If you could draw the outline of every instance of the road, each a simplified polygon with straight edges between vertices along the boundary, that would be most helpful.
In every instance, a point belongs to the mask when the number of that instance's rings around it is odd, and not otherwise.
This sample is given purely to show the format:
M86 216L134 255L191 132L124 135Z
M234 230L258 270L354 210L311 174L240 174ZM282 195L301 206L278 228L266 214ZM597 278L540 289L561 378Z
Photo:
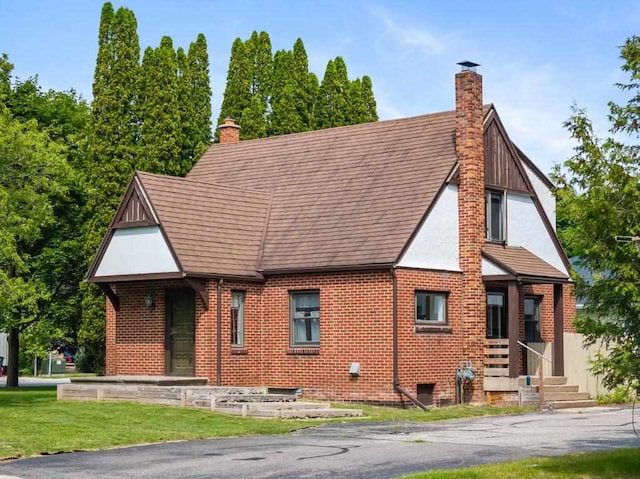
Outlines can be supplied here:
M640 447L640 442L632 432L631 409L618 407L575 411L562 411L424 423L395 422L391 423L354 423L330 424L306 429L284 436L247 437L171 443L123 448L106 451L63 454L26 459L0 464L0 475L23 478L62 477L66 479L95 478L199 478L349 478L386 479L416 471L438 468L453 468L539 456L553 456L576 452L606 450L623 447Z

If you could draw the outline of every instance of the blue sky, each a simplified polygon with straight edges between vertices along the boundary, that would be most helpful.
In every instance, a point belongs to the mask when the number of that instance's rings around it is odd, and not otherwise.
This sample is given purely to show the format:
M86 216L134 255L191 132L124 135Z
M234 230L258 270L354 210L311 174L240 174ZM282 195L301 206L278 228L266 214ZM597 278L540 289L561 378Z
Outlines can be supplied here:
M512 139L546 172L571 154L572 143L561 123L569 117L572 103L587 109L601 131L606 130L606 102L611 99L625 100L612 84L627 79L620 70L619 47L629 35L640 34L640 1L484 1L302 0L290 1L196 0L131 0L113 2L115 7L126 6L136 13L141 47L158 45L163 34L171 36L176 46L186 47L202 31L208 40L215 119L222 99L230 48L235 37L247 38L254 29L269 32L274 49L290 49L298 36L304 40L312 70L321 77L328 59L343 55L352 78L366 74L372 77L380 119L390 119L452 109L454 105L453 77L461 60L472 60L482 65L478 71L483 74L485 103L494 102ZM24 79L37 73L43 87L64 90L74 88L89 100L97 48L97 33L102 0L0 0L0 52L8 52L16 76Z

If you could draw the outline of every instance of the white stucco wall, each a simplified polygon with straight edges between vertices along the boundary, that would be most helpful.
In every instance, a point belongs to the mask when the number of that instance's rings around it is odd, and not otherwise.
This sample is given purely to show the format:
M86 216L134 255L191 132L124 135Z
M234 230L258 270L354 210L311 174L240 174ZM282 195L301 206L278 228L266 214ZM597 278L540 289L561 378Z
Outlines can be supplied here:
M555 197L552 192L527 165L523 163L524 168L529 179L539 199L541 204L555 231L556 227L556 202Z
M500 275L509 274L509 273L492 262L482 257L482 276L496 275Z
M458 188L454 185L448 185L441 194L416 236L400 261L399 266L442 270L459 271L459 247L458 210Z
M96 277L134 274L178 272L178 268L158 226L150 226L122 229L116 230L96 271Z
M568 274L561 257L557 251L553 241L546 228L540 215L537 210L532 198L528 196L509 193L507 197L507 245L512 246L522 246L562 272Z

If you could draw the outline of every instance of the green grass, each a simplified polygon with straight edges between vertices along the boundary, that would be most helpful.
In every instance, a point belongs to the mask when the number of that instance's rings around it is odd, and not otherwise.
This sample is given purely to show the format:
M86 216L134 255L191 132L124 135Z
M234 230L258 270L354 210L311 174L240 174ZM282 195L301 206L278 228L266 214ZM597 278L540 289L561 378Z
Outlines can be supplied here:
M500 464L450 470L440 470L404 476L405 479L546 479L595 479L640 478L640 448L633 448L606 452L567 455L555 458L540 458Z
M120 446L168 441L247 435L282 434L305 427L338 420L290 420L245 418L212 413L208 411L155 405L148 405L120 402L104 402L56 401L56 388L0 388L1 433L0 438L0 460L33 455L83 450L106 449ZM344 404L335 406L362 409L367 417L362 420L389 421L399 420L416 421L427 421L496 414L506 414L524 411L520 408L454 407L435 409L427 412L417 409L404 410L395 408L369 406L357 404Z
M401 421L424 422L453 419L495 415L518 414L535 410L537 408L505 407L483 406L454 406L438 408L434 408L426 412L418 408L404 409L387 407L373 406L361 404L338 404L332 403L332 406L338 408L349 408L362 409L366 418L363 420L388 421Z

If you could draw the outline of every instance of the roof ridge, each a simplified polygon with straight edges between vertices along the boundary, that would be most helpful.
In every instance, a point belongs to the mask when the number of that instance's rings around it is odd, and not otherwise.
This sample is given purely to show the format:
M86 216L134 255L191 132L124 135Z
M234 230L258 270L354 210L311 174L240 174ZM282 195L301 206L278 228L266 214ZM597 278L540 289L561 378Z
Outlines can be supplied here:
M150 176L163 179L175 180L198 184L204 186L213 186L223 188L228 190L262 194L268 197L270 193L268 189L255 189L238 186L233 186L226 184L208 181L198 180L190 178L177 176L160 174L147 172L136 170L137 175Z

